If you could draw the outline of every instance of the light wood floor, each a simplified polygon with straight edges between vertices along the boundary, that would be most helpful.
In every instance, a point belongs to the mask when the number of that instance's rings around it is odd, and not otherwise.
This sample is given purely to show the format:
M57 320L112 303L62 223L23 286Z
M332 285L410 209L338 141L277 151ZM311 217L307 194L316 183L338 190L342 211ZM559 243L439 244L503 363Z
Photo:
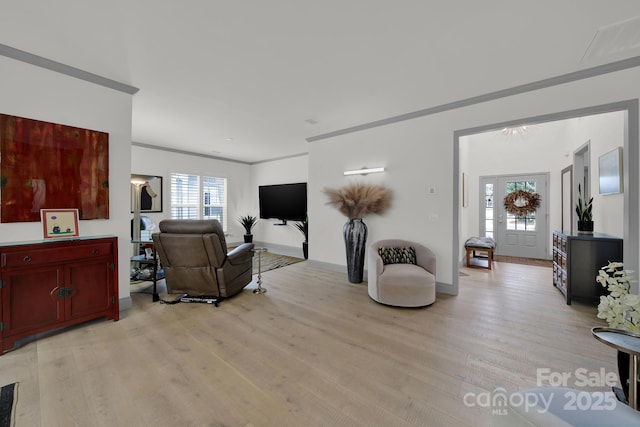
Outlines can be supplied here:
M255 295L249 289L215 307L203 304L154 305L147 294L133 294L134 306L116 322L102 320L85 324L29 343L0 357L0 383L20 382L16 426L337 426L464 426L487 425L491 409L465 406L463 399L466 393L490 392L501 386L512 390L536 386L536 368L548 368L552 371L572 372L581 367L594 371L615 371L615 351L591 337L590 327L604 324L596 318L596 308L576 303L568 307L552 284L549 268L495 262L493 270L463 269L468 275L460 278L460 296L439 295L435 305L424 309L401 309L379 305L368 298L366 284L349 284L344 274L309 267L305 262L263 273L264 295Z

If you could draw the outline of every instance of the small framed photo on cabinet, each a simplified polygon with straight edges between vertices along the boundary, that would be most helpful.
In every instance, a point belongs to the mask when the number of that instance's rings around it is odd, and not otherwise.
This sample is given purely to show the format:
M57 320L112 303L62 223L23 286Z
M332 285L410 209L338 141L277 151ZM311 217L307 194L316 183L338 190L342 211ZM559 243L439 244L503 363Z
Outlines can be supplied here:
M78 209L40 209L41 221L43 225L44 238L51 238L72 237L79 236L78 219Z

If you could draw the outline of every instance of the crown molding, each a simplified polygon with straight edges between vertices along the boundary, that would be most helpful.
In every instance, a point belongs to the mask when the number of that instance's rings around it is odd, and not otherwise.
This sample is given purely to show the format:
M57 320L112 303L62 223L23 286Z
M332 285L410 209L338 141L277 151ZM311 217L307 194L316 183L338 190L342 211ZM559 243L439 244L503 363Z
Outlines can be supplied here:
M60 73L65 75L132 95L138 92L139 88L135 87L110 79L49 59L21 50L0 43L0 55L9 58Z
M306 138L309 143L391 124L461 108L499 99L572 82L628 69L640 66L640 55L630 58L601 65L517 86L436 106L367 123L330 132Z

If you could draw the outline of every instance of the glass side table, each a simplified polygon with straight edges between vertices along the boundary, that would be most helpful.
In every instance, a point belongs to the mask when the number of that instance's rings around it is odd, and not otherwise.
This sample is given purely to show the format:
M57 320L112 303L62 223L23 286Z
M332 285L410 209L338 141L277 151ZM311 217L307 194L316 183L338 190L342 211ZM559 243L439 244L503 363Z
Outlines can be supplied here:
M252 291L255 294L262 294L267 292L267 289L262 287L261 268L261 253L264 252L268 252L267 248L261 247L257 247L253 249L253 251L258 254L258 270L257 283L258 287Z
M605 327L593 327L592 333L596 339L612 347L621 352L629 354L630 358L629 375L629 404L634 410L638 410L638 364L640 357L640 335L635 333L620 329Z
M153 240L140 240L134 239L130 241L134 246L137 251L140 245L152 246L153 254L152 258L147 258L146 255L135 255L130 258L131 263L136 263L141 266L145 264L147 265L151 265L153 271L151 277L146 279L153 283L152 301L156 302L160 300L157 288L157 282L164 278L164 274L158 274L159 265L159 261L157 257L157 253L155 249Z

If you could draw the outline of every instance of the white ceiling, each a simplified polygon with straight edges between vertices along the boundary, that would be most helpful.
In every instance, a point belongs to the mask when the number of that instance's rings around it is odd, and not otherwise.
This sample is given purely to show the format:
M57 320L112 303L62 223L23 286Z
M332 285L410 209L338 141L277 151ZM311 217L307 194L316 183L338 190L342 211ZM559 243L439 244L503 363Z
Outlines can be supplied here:
M598 33L598 29L640 16L640 3L636 0L540 0L532 3L519 0L386 0L262 0L55 0L21 0L0 4L0 43L140 88L133 98L133 141L251 163L308 152L307 138L563 74L640 54L635 32L625 32L615 48L593 49L592 40L616 41L612 31Z

